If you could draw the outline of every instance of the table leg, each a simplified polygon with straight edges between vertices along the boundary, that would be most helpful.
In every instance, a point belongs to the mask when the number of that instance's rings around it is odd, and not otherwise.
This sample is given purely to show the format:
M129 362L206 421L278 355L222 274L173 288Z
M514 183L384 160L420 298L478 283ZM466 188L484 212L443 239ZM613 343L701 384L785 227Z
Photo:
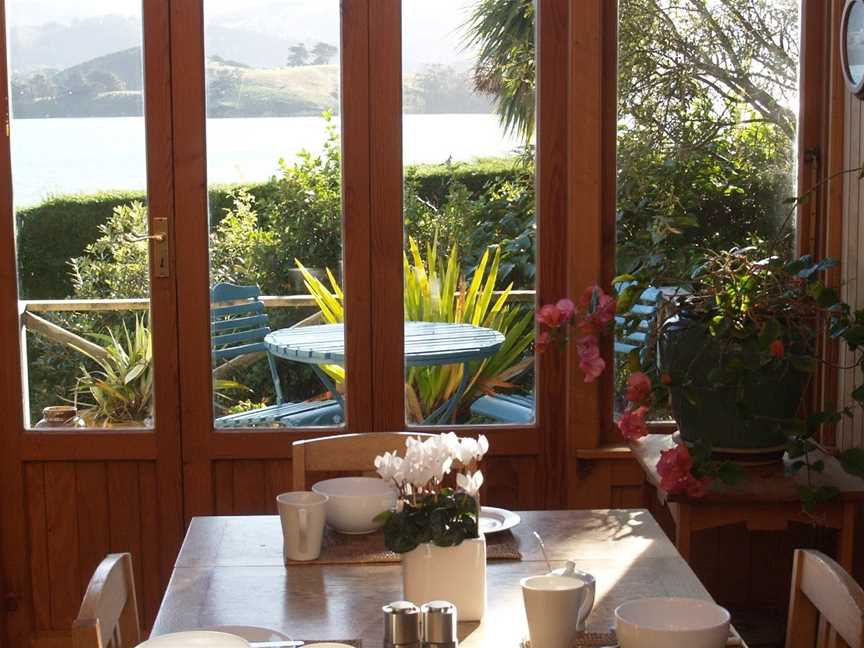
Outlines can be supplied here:
M330 392L332 398L337 401L342 408L343 414L343 420L347 413L342 395L337 391L335 383L331 379L320 367L320 366L312 364L311 367L327 390Z

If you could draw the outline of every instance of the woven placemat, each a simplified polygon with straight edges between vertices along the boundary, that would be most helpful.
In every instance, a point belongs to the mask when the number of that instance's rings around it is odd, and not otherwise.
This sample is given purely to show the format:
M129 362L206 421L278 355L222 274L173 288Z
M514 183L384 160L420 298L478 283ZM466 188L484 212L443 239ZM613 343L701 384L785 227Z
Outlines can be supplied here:
M326 526L324 533L320 557L313 561L288 561L288 565L387 563L400 562L400 555L387 549L384 542L383 531L362 535L353 535L341 534ZM487 552L487 560L522 560L522 555L519 549L519 541L509 530L486 536Z
M579 632L571 648L596 648L617 645L617 640L614 631L608 633L598 632ZM521 648L531 648L531 643L529 639L524 639L521 644Z

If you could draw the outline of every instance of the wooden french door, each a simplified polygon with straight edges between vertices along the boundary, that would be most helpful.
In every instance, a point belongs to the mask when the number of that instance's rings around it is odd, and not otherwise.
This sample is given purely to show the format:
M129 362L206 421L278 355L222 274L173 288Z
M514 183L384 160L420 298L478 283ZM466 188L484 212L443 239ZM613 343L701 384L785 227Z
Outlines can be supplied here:
M25 417L28 388L28 342L35 333L27 325L33 303L19 286L16 250L16 192L26 191L28 149L30 133L53 126L71 137L86 131L98 138L102 123L85 120L17 120L15 101L9 96L10 74L16 62L6 40L7 27L18 27L14 12L29 7L2 2L0 14L0 88L5 129L0 132L0 399L0 446L0 508L0 550L2 558L3 635L2 646L64 646L87 582L99 561L109 552L132 552L143 619L152 619L176 557L183 534L177 329L175 191L168 3L147 0L130 8L130 21L141 29L133 74L141 83L144 98L137 115L122 122L105 122L105 127L128 126L134 136L127 142L123 136L107 142L120 150L115 162L118 167L135 158L148 211L139 236L166 234L141 246L149 249L150 271L145 280L147 297L136 304L152 335L153 406L140 421L118 428L41 430L32 427L37 415ZM52 148L82 161L87 146L59 151L65 140L57 139ZM75 235L75 223L56 236ZM68 168L70 175L82 170L73 163ZM12 154L12 143L18 142L20 155ZM65 5L73 14L79 5ZM67 393L56 396L61 403ZM51 317L42 311L36 317Z
M208 211L207 0L146 0L142 2L146 139L146 196L151 233L167 223L167 252L148 280L156 386L153 429L38 432L29 429L21 408L25 301L17 291L13 190L16 167L8 134L0 140L0 403L3 451L0 461L3 617L9 645L63 646L87 579L99 558L109 551L131 551L136 557L143 620L152 622L187 522L194 515L267 513L274 510L273 494L290 488L291 443L299 438L345 432L401 430L406 428L402 256L405 236L403 218L403 155L402 2L398 0L344 0L333 2L340 54L341 211L346 360L345 424L338 427L224 430L215 425L210 318L210 215ZM603 83L614 47L614 14L606 0L537 0L537 145L538 301L547 302L609 278L614 205L608 177L614 178L614 90ZM487 502L519 509L563 508L579 500L578 448L596 446L611 414L604 397L611 385L570 379L574 359L555 353L536 363L537 417L532 425L482 427L493 447L488 460ZM0 87L8 88L6 45L0 34ZM9 96L2 100L9 121ZM482 431L464 426L463 434Z
M326 434L406 429L404 345L402 253L406 239L403 220L403 2L399 0L341 0L338 9L340 79L340 98L336 119L341 135L342 253L347 369L345 423L337 428L220 429L214 425L209 327L209 288L214 281L208 266L208 166L208 130L217 126L207 107L208 3L172 2L172 69L184 71L173 78L174 164L178 220L176 238L184 253L177 258L185 516L273 511L272 494L289 486L291 445L295 439ZM615 11L606 1L537 0L537 146L538 300L549 301L610 278L613 263L607 249L614 238L614 84L602 81L614 68ZM528 426L483 426L491 441L489 490L493 501L518 508L564 507L577 496L577 447L598 445L603 427L611 425L611 408L606 412L611 378L589 385L567 377L574 359L552 353L536 363L537 418ZM284 29L302 42L302 26L295 22Z

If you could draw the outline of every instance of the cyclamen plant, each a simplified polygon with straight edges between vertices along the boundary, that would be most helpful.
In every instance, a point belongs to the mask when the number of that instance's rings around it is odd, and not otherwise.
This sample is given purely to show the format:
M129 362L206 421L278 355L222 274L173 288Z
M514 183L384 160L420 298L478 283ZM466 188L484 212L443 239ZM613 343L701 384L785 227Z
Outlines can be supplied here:
M384 522L385 546L397 553L405 553L428 541L442 547L458 545L464 540L479 537L477 497L484 480L479 465L489 448L488 439L482 435L477 438L460 438L452 431L422 441L413 437L406 438L406 449L403 458L395 452L389 452L375 458L375 468L383 480L393 482L398 490L396 510L382 512L376 519Z

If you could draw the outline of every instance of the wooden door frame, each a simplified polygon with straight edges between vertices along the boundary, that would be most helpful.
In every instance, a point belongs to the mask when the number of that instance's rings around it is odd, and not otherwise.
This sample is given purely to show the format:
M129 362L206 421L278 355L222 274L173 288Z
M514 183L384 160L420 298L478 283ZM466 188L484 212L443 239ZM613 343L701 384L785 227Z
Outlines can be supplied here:
M182 434L185 511L186 519L215 511L213 464L217 460L248 459L290 459L293 441L320 435L372 431L372 377L368 351L371 347L370 256L372 233L370 226L369 195L371 189L369 166L371 144L369 126L369 12L370 0L341 0L342 104L351 108L339 111L342 122L343 198L343 240L346 355L352 379L346 383L347 424L343 427L299 430L215 430L213 423L210 335L209 260L209 225L206 168L206 124L203 2L172 0L172 67L185 70L182 79L174 77L174 101L175 183L185 189L177 194L177 242L185 251L178 259L179 325L181 351Z
M155 376L155 429L122 431L95 430L53 433L27 431L23 418L22 389L24 335L17 289L17 264L9 129L10 117L9 82L7 66L5 1L0 3L0 100L7 127L0 136L0 317L0 405L4 414L4 424L0 429L3 451L0 455L0 508L0 543L7 638L12 645L27 645L34 627L27 512L24 505L24 465L29 462L56 461L154 461L157 487L158 491L159 555L158 569L162 584L168 581L182 538L182 513L178 406L178 355L176 325L175 267L168 278L151 277L151 325ZM149 218L166 217L172 230L174 223L169 39L169 14L166 2L143 2L142 29L147 159L147 197ZM170 258L173 265L175 250L172 236Z
M607 285L614 269L615 151L615 81L604 81L602 76L615 68L616 11L606 0L537 0L537 195L538 251L537 290L539 303L553 302L565 295L579 295L589 284ZM401 21L399 0L381 0L373 4L371 69L378 102L373 102L372 139L378 147L372 160L373 285L380 289L373 297L374 385L389 398L375 402L375 430L404 430L404 366L401 354L386 353L388 348L403 344L402 266L387 258L403 247L401 128ZM536 487L538 508L565 508L574 500L569 491L576 487L575 470L578 449L599 446L604 426L611 425L611 410L611 376L587 386L579 373L575 347L566 354L547 354L538 359L536 368L537 422L530 426L459 426L459 433L484 433L490 438L491 456L533 455L539 462ZM608 362L612 357L611 341L603 350ZM418 430L429 431L436 428L417 426Z

